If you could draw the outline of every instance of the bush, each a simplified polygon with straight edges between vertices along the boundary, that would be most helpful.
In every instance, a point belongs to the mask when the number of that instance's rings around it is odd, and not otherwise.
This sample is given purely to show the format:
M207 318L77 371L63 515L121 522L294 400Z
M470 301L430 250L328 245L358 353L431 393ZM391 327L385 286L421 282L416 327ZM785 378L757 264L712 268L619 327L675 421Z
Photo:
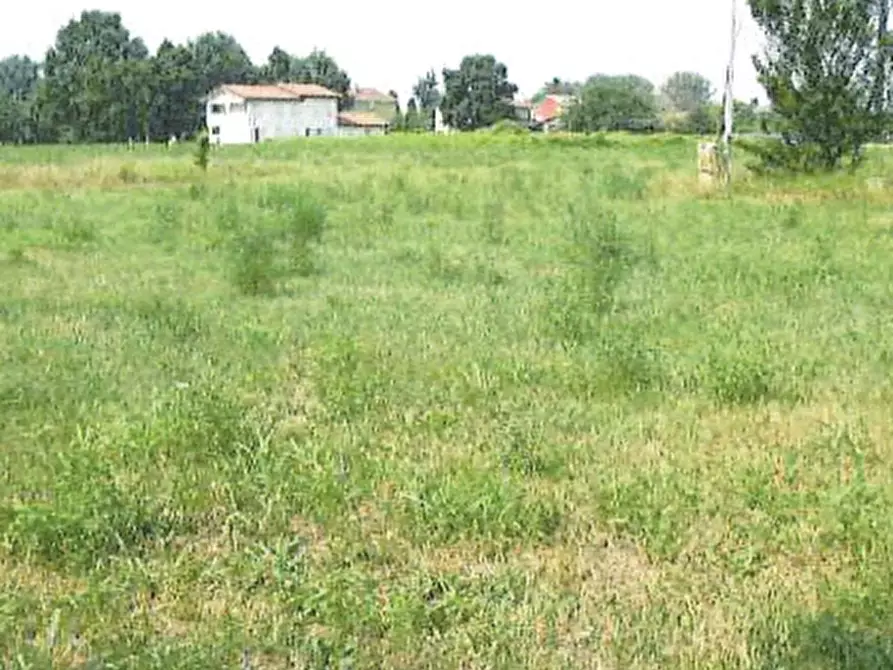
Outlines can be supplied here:
M236 225L240 227L232 239L231 258L233 281L242 292L249 295L270 295L275 293L277 283L292 276L309 276L317 270L313 246L321 240L326 220L326 211L308 192L300 188L273 186L264 190L259 197L255 218L244 214Z
M613 212L588 207L581 211L572 204L568 207L571 220L571 235L566 254L567 274L555 288L550 307L552 321L561 339L570 344L580 344L591 339L598 331L601 320L612 312L616 304L616 295L620 285L636 261L630 242L620 230Z
M210 151L210 139L206 128L204 129L197 135L195 155L195 163L202 171L206 171L209 163Z

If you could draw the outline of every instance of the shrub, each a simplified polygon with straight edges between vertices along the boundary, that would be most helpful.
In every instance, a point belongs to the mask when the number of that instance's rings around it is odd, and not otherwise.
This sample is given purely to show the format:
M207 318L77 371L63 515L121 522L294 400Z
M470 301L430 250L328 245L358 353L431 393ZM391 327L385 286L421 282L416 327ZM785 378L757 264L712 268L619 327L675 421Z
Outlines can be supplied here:
M226 219L227 230L236 228L231 247L232 278L237 287L247 295L270 295L275 293L277 282L292 276L309 276L317 270L313 246L320 241L325 228L326 210L308 192L300 188L274 186L266 188L260 195L254 217L244 211L237 222Z
M198 135L196 140L195 163L202 171L206 171L209 163L210 151L210 140L207 129L202 129Z

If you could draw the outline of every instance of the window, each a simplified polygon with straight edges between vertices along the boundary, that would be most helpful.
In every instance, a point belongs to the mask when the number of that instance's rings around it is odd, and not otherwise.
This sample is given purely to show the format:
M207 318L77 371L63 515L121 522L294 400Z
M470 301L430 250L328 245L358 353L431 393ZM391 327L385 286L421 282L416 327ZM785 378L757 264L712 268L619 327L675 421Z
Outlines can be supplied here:
M225 114L226 109L224 104L211 104L211 113L216 114Z
M211 128L211 134L214 135L219 135L220 133L220 128L219 126L215 126Z
M246 110L246 103L242 102L243 103L237 103L235 102L230 104L230 108L229 109L230 113L244 113Z

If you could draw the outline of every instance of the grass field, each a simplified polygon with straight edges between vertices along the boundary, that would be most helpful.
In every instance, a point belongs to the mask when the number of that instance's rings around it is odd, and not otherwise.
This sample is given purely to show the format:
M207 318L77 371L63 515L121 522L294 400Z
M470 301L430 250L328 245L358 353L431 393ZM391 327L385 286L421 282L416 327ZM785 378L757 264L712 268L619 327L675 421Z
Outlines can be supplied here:
M878 151L861 173L804 180L739 179L733 196L698 191L694 139L522 138L483 135L296 142L215 151L206 175L192 165L191 149L0 149L0 663L12 668L638 668L857 669L893 667L893 392L893 159Z

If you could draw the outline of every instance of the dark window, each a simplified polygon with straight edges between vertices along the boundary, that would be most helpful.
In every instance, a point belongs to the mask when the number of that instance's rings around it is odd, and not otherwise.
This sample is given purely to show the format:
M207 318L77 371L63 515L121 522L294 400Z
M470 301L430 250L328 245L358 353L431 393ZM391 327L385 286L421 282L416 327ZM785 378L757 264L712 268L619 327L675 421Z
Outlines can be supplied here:
M211 134L214 135L219 135L220 133L220 128L219 126L215 126L211 128Z
M226 109L224 104L211 104L211 113L216 114L225 114Z

